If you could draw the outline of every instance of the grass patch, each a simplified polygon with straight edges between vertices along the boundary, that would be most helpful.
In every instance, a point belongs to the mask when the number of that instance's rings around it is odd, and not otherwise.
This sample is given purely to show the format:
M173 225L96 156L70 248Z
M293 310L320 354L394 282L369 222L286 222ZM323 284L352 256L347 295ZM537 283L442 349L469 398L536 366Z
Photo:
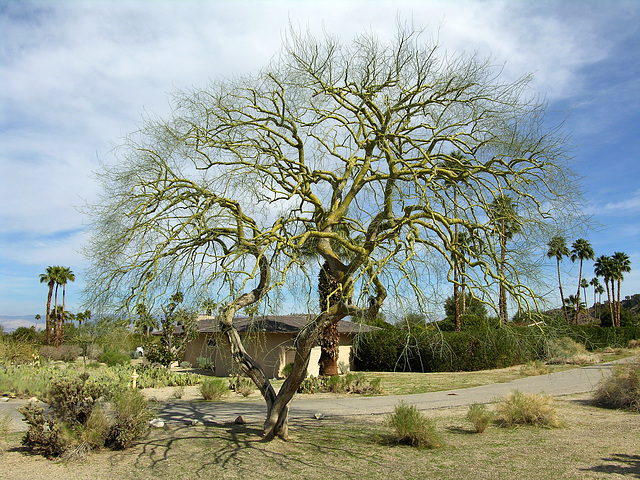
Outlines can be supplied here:
M204 399L210 401L219 401L223 397L229 395L230 391L228 386L228 382L220 378L214 378L205 379L200 386L200 391Z

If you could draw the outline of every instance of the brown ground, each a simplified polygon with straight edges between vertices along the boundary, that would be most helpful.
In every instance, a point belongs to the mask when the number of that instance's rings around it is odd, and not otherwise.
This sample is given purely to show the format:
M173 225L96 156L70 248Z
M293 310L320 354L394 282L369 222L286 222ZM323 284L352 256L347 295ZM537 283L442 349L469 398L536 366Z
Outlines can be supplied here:
M20 449L20 434L13 434L1 445L5 451L0 457L0 479L94 480L137 479L178 479L209 478L213 479L294 478L317 479L331 478L384 479L438 478L475 479L640 479L640 414L600 409L590 404L590 395L577 395L556 400L556 407L567 427L553 430L532 427L502 428L491 425L483 435L472 433L470 422L465 419L467 407L428 411L444 438L446 444L436 450L418 450L410 447L390 445L386 438L388 431L381 417L335 418L318 420L295 420L291 426L291 441L260 442L260 424L215 426L173 427L151 431L131 449L123 452L105 451L91 454L84 461L67 462L53 461L28 454ZM173 387L146 393L159 399L172 397ZM191 388L186 387L183 400L192 395Z

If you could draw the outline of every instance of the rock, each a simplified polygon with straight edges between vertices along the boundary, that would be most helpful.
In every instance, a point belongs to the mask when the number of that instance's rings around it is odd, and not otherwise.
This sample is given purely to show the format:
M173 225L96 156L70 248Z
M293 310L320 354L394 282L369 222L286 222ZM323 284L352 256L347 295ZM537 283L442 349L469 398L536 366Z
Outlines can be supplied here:
M9 400L9 398L7 397L2 397L1 399L0 397L0 402L8 402Z
M165 426L165 422L162 420L158 418L154 419L149 422L150 426L157 428L162 428Z
M242 415L241 415L237 417L234 422L236 424L244 425L247 423L245 419Z
M159 402L158 398L155 396L151 396L149 399L150 402Z
M195 419L194 419L189 423L193 426L199 426L203 425L203 422L199 420Z
M314 416L314 418L318 420L324 417L325 416L321 413L315 413Z
M30 403L38 403L39 401L37 397L32 397L27 401Z

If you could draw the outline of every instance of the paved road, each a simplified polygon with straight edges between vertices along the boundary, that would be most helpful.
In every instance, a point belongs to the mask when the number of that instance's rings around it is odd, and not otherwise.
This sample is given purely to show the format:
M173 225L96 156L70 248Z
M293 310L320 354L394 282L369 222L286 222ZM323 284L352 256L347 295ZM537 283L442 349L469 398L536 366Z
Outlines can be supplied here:
M421 410L425 410L470 405L474 403L489 403L515 389L528 394L542 392L555 396L569 395L593 391L603 376L609 373L613 363L605 363L545 375L526 377L509 382L469 388L421 394L368 397L343 397L321 398L314 396L299 396L291 403L290 418L310 418L319 413L325 417L382 414L392 412L394 408L401 400L408 404L415 405ZM249 423L263 423L266 413L266 407L262 398L239 401L218 403L171 401L160 403L158 407L159 417L168 423L177 424L189 423L194 420L209 424L218 424L231 422L239 415L243 415ZM24 403L24 400L12 400L0 404L0 416L7 412L12 416L14 430L26 430L26 425L21 420L22 416L15 410Z

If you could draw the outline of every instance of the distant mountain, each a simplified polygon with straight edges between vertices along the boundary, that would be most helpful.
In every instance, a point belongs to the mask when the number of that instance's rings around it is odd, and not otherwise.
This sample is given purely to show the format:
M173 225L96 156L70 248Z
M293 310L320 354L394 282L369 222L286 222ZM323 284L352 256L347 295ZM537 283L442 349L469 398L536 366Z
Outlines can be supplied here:
M0 315L0 323L4 328L5 333L9 333L13 331L19 327L26 327L28 328L35 325L35 315L15 316ZM38 321L38 330L42 330L44 327L44 323L45 321L44 318Z

